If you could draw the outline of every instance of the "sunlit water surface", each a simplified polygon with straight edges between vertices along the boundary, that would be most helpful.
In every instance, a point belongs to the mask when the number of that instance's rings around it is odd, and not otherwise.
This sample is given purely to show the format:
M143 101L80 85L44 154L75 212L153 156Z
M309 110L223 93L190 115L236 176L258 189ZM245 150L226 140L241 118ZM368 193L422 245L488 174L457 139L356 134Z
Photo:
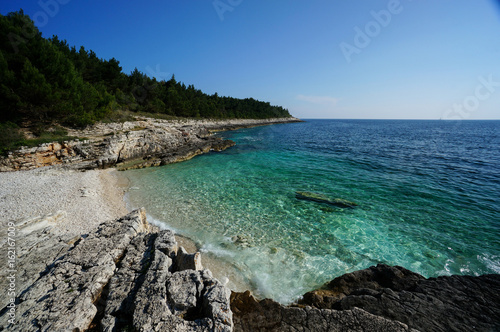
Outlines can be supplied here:
M247 129L221 134L237 142L236 146L221 153L210 153L179 164L125 172L131 187L126 198L131 207L146 207L149 217L201 243L202 249L234 264L258 296L271 298L286 303L342 274L379 263L400 265L428 277L455 274L475 275L500 272L500 121L405 121L311 120L304 123L284 124ZM308 191L356 202L359 206L354 209L342 209L319 203L296 199L295 191Z

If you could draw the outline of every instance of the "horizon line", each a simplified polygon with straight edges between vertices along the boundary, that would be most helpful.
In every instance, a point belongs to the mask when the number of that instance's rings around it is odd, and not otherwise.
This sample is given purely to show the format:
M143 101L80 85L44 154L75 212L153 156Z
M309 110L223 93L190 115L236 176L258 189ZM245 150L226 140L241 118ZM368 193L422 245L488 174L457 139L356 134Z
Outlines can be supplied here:
M394 118L305 118L294 116L294 118L297 118L303 120L379 120L384 121L382 120L401 121L451 121L449 122L458 121L500 121L500 119L416 119Z

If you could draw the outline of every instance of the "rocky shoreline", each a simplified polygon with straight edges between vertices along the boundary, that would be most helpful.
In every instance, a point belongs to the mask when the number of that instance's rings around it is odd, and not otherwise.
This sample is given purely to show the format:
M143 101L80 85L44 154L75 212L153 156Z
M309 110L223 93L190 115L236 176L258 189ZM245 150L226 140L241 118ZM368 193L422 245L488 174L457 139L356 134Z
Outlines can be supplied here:
M198 155L212 151L222 151L234 145L232 141L223 139L213 134L215 132L273 124L296 122L302 122L296 118L269 119L257 120L253 119L227 120L197 120L171 121L146 118L140 118L139 120L120 123L99 123L89 128L82 130L69 130L69 136L85 138L59 143L49 143L33 148L23 148L9 153L7 157L0 157L0 172L23 170L28 170L44 166L59 165L76 170L102 169L112 167L116 167L121 170L157 166L188 160Z
M306 294L300 302L286 307L270 299L257 300L249 292L233 293L203 268L199 251L191 254L177 244L172 231L158 229L147 222L144 209L139 209L121 218L103 223L91 233L74 236L60 231L56 226L64 220L65 216L55 215L13 222L10 226L17 234L17 258L10 269L17 271L13 280L7 269L3 269L0 281L0 330L19 331L385 331L498 331L500 327L500 275L468 276L452 276L427 279L401 267L393 267L382 264L338 277L320 289ZM1 230L2 248L8 246L8 227ZM16 297L12 299L8 288L15 284ZM6 256L1 256L2 266L9 266Z
M211 272L202 268L199 253L190 255L182 247L178 247L172 231L160 231L146 222L145 210L137 210L117 220L104 223L95 231L87 235L72 237L60 235L53 226L59 220L44 218L15 224L15 228L23 238L18 247L18 259L14 265L18 275L14 280L18 293L15 302L4 303L0 312L0 327L14 331L84 331L88 330L111 331L214 331L232 331L232 315L229 302L230 291L212 277ZM0 290L2 299L8 299L9 279L3 277Z
M305 294L297 304L290 306L284 306L270 299L258 301L248 293L232 293L231 306L236 331L382 331L500 331L500 275L496 274L477 276L445 276L427 279L402 267L380 264L366 269L349 273L334 279L322 288Z
M500 331L500 275L468 276L450 276L427 279L403 268L382 265L346 274L305 295L298 303L286 306L269 299L258 300L249 292L233 293L216 279L209 270L203 267L200 254L191 246L191 254L181 247L171 231L158 229L148 223L143 209L127 213L112 169L78 172L82 170L112 167L145 167L180 161L216 148L221 141L210 133L216 131L270 124L252 120L212 122L208 121L173 122L144 119L137 122L118 124L100 124L88 130L70 134L89 138L83 141L47 144L39 148L18 150L0 162L3 171L24 170L30 171L0 173L0 247L4 253L0 258L0 330L19 331L385 331ZM47 165L55 166L35 169Z

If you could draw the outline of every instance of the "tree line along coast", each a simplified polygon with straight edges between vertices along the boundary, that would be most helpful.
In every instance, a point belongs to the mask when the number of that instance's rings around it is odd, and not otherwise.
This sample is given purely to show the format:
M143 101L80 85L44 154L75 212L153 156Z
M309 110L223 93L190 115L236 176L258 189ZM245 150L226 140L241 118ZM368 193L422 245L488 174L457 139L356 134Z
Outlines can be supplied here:
M30 17L21 10L0 16L0 101L0 154L24 145L30 146L59 139L68 139L64 127L81 128L99 121L116 122L134 119L134 115L144 115L166 119L181 117L221 119L258 119L291 117L287 109L250 98L242 99L220 96L216 93L209 95L194 87L177 81L174 75L167 81L150 77L136 68L129 74L124 73L118 60L114 58L107 60L100 58L91 50L86 50L82 45L79 49L56 37L44 38ZM20 128L28 128L32 136L30 141Z

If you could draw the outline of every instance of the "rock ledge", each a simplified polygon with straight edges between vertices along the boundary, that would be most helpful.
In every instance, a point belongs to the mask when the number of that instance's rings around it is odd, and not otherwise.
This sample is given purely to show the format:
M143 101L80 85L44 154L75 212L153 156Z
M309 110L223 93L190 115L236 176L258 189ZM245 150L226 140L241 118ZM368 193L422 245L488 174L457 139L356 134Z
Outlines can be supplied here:
M379 265L346 274L333 280L320 289L307 293L298 304L291 306L283 306L269 299L258 301L248 292L231 294L231 303L236 331L378 331L384 332L399 331L483 331L487 332L500 331L500 275L468 276L450 276L427 279L420 275L398 266Z
M48 143L32 148L22 148L12 152L6 157L0 157L0 171L6 171L27 170L50 165L62 165L72 169L83 170L116 167L120 170L164 165L187 160L201 154L213 151L222 151L234 145L234 141L226 140L212 134L213 132L231 130L257 126L302 121L294 118L251 120L247 119L221 120L198 120L170 121L147 118L142 118L138 120L122 123L100 123L83 130L69 130L70 136L87 137L83 140L76 140L59 143Z
M285 306L269 299L258 301L249 292L233 293L214 278L209 270L203 268L199 253L190 254L177 245L173 231L161 231L147 223L144 210L140 209L114 221L104 223L88 235L74 236L61 233L55 225L65 220L66 214L62 211L43 217L8 223L0 231L0 248L6 250L13 246L16 252L15 266L10 266L9 255L0 255L0 262L5 268L0 270L0 331L279 331L368 331L393 332L412 331L500 331L500 275L466 276L448 276L429 279L401 267L381 264L336 278L319 289L308 293L296 304ZM14 246L9 242L11 237L17 238ZM11 269L15 271L15 280L11 280ZM13 283L15 296L10 293Z
M17 225L20 233L24 232L31 241L19 241L18 271L22 271L18 280L14 324L8 321L13 319L6 300L9 294L1 294L3 302L0 314L0 330L19 331L83 331L87 330L108 331L231 331L233 326L229 300L231 292L211 276L211 272L201 266L199 254L188 254L182 247L178 247L173 232L156 230L147 223L144 210L140 209L116 221L104 223L94 232L86 236L70 239L51 234L50 220L39 220L39 227L27 229L24 224ZM1 290L5 292L8 288L3 277Z

